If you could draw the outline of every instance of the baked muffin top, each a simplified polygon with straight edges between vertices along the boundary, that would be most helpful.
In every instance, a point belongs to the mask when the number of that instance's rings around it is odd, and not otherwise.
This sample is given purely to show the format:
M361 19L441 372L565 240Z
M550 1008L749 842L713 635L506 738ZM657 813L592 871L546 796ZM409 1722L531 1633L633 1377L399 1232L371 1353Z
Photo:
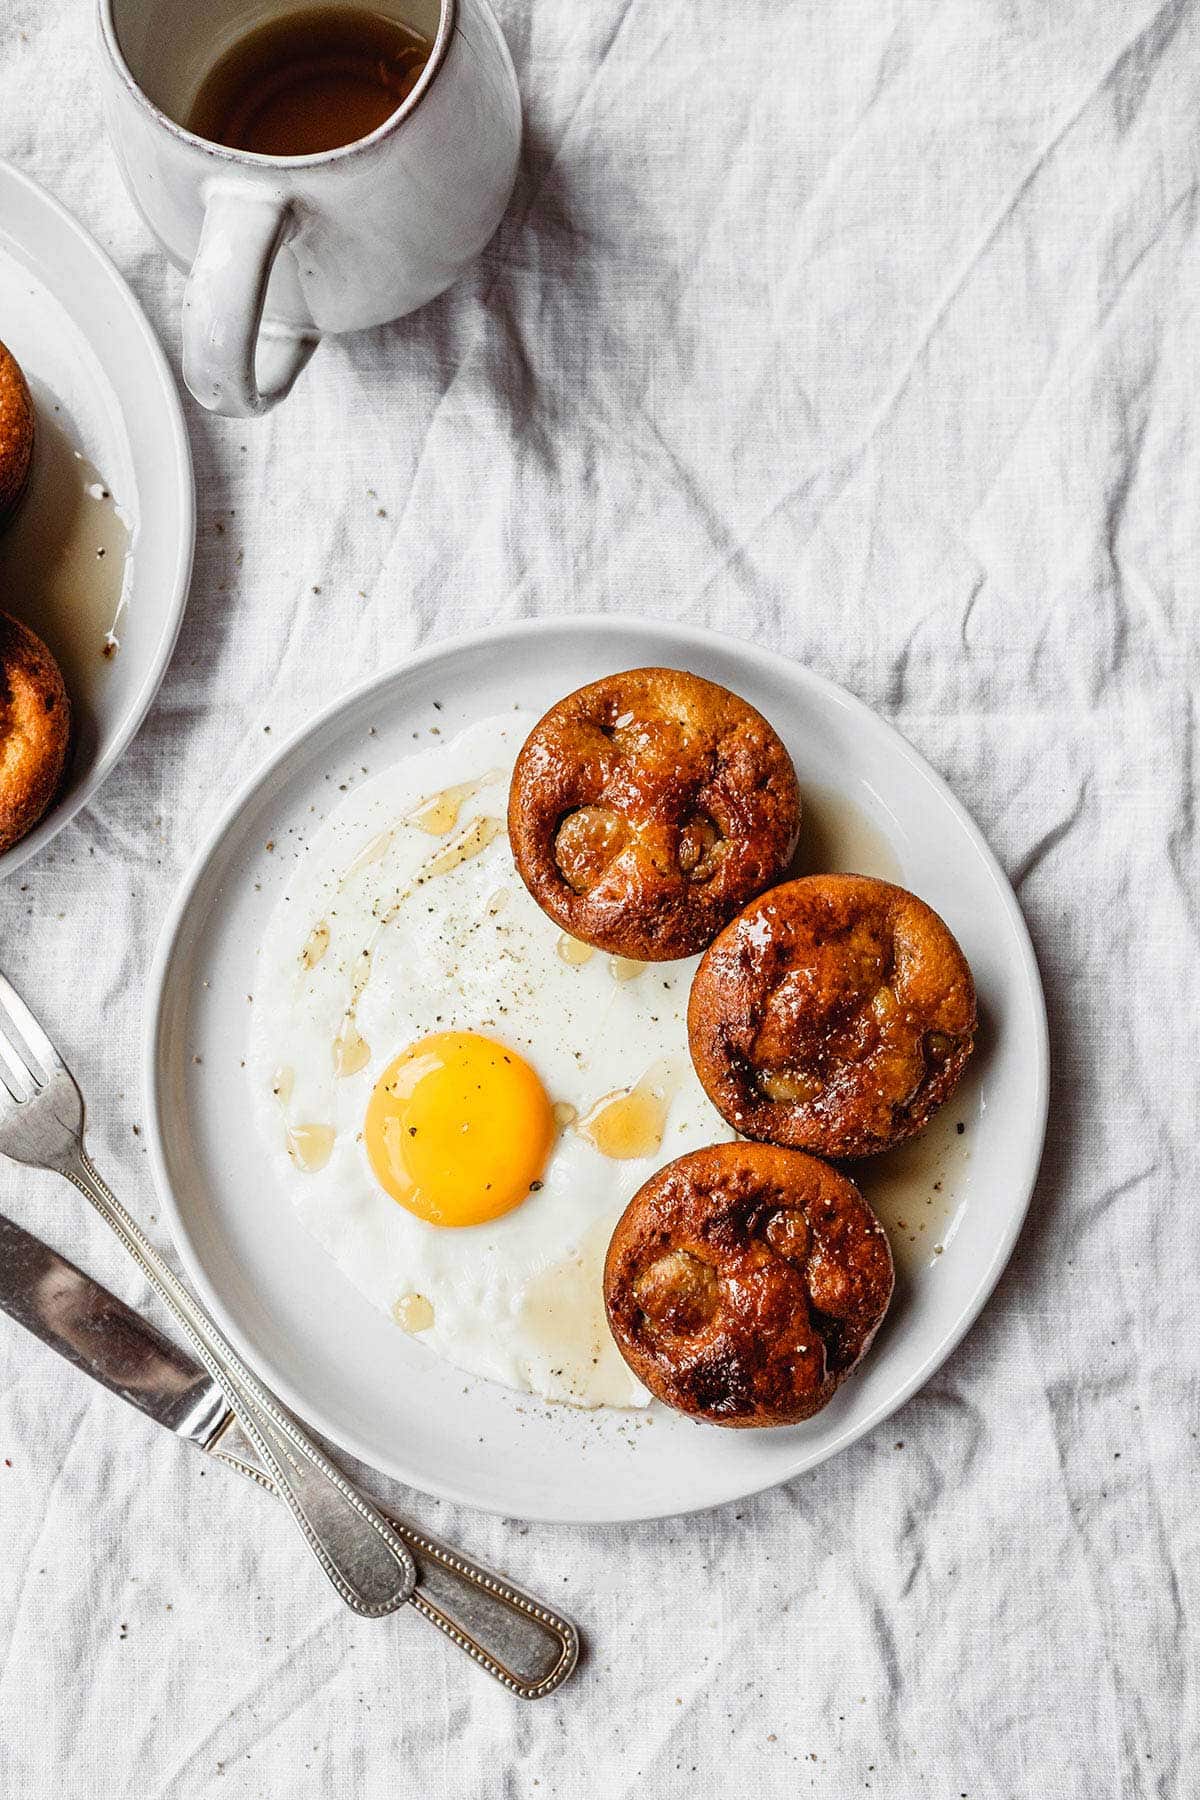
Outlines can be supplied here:
M4 524L23 493L31 464L35 426L35 417L32 399L20 366L7 348L0 342L0 528Z
M851 1180L828 1165L798 1152L760 1144L724 1143L685 1155L658 1171L636 1194L614 1230L604 1276L606 1309L616 1343L635 1373L658 1399L700 1420L737 1428L797 1423L823 1408L866 1351L887 1309L893 1286L893 1263L885 1232Z
M698 1076L720 1113L745 1136L837 1157L856 1157L882 1151L915 1134L954 1090L972 1049L976 1020L975 990L969 967L949 928L929 906L902 888L866 876L814 875L777 887L749 904L712 944L697 970L688 1005L689 1044Z
M605 951L646 962L695 955L749 898L780 877L792 856L799 832L800 800L794 770L779 736L753 707L721 686L684 671L648 667L610 676L581 688L552 707L532 731L517 760L510 789L509 832L519 874L543 910L573 936Z
M26 834L45 812L57 790L67 756L70 732L70 708L60 669L49 649L33 631L7 613L0 612L0 851L4 851Z

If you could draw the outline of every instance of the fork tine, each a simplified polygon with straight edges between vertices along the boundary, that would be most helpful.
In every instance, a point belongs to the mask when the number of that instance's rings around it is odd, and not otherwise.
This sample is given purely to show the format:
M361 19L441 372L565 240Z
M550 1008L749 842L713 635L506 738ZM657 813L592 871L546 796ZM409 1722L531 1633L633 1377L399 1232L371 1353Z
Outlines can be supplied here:
M0 1085L4 1086L13 1100L18 1103L28 1100L38 1091L39 1086L16 1051L11 1047L4 1033L0 1029Z
M0 1016L5 1015L41 1067L47 1079L65 1065L44 1030L5 977L0 972Z

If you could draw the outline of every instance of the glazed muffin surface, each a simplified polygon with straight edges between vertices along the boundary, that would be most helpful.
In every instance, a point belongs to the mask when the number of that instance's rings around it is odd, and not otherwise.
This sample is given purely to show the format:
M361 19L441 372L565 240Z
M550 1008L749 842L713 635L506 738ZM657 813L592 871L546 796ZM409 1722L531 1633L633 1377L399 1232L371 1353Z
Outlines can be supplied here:
M914 1135L954 1091L971 1051L976 1024L975 988L967 962L948 928L933 910L902 888L861 875L817 875L781 885L750 904L711 945L695 975L688 1010L689 1047L700 1082L726 1120L743 1135L832 1157L856 1157L880 1152Z
M703 949L743 903L779 877L792 857L799 831L800 797L790 758L773 729L754 708L722 687L683 671L651 667L617 674L579 689L552 708L532 731L518 758L510 790L509 833L519 874L543 910L570 934L602 950L646 962L682 957Z
M34 408L26 380L16 360L4 345L0 342L0 530L7 523L23 494L31 466L35 426Z
M614 1339L631 1368L657 1398L692 1417L727 1427L764 1427L800 1422L822 1409L864 1355L887 1310L893 1287L893 1264L886 1234L852 1182L829 1165L795 1151L759 1144L727 1143L698 1150L663 1167L637 1192L615 1229L605 1265L605 1302Z
M55 797L66 760L70 733L70 706L57 662L40 638L30 629L6 613L0 611L0 852L7 850L33 827Z

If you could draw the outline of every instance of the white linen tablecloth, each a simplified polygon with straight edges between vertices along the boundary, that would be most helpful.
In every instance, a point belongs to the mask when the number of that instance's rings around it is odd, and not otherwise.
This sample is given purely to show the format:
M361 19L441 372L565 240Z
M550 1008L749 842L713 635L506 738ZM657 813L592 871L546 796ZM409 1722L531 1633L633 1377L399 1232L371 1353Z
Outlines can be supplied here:
M779 1796L1098 1800L1197 1792L1197 1018L1200 939L1196 882L1200 23L1199 0L501 0L527 112L522 175L509 215L475 273L415 318L321 349L290 401L261 423L224 423L187 406L200 498L196 578L179 648L147 725L94 804L0 894L3 966L70 1034L70 1058L95 1097L95 1152L137 1209L156 1211L139 1138L142 983L166 901L214 810L275 741L343 687L423 643L490 620L586 609L663 614L752 636L850 686L911 737L972 809L1019 889L1052 1008L1054 1080L1049 1148L1028 1224L999 1290L961 1349L901 1414L816 1474L738 1507L645 1528L531 1529L402 1495L414 1515L577 1612L590 1642L581 1674L551 1701L523 1707L415 1621L353 1622L256 1499L0 1321L0 1791L6 1800L211 1796ZM0 25L0 148L84 220L127 274L177 365L180 287L126 199L99 120L89 0L5 0ZM0 1205L144 1301L119 1248L52 1186L0 1168Z

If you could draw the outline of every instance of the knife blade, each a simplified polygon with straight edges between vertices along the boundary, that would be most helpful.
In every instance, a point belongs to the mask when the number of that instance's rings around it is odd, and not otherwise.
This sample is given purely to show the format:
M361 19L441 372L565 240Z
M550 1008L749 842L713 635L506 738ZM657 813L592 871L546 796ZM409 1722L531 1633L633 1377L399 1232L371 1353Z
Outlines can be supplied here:
M132 1308L18 1224L0 1214L0 1308L81 1371L153 1420L270 1492L276 1491L218 1387L195 1360ZM387 1513L417 1563L417 1584L408 1603L510 1691L524 1699L542 1698L561 1686L575 1668L580 1648L574 1623L501 1576L472 1562L458 1551Z

